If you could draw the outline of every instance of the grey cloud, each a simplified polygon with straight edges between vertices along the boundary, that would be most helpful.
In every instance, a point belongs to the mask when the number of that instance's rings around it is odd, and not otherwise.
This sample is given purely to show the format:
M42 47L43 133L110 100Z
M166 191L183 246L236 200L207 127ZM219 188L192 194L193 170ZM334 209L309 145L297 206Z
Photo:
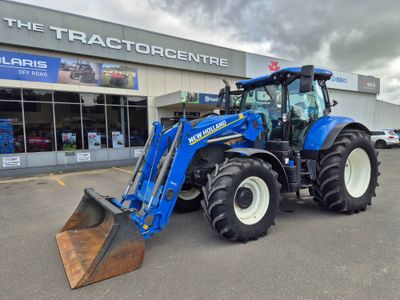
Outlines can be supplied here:
M20 1L68 11L138 27L207 42L216 42L220 45L234 48L261 51L265 54L335 68L346 71L375 75L381 78L382 96L385 100L394 101L400 100L400 84L386 84L400 73L390 67L395 59L400 57L400 35L397 30L400 26L400 3L396 0L370 0L358 1L340 0L330 1L310 0L306 1L294 0L254 0L250 1L236 0L223 1L219 0L149 0L145 1L101 0L89 0L83 1L75 0L63 1L41 0L22 0ZM157 16L161 18L168 16L180 21L176 25L166 26Z

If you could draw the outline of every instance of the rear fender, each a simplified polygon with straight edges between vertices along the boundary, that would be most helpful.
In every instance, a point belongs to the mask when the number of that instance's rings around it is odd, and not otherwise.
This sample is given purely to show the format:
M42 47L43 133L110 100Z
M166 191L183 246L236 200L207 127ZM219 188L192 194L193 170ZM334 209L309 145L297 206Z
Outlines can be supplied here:
M323 150L329 149L333 144L340 132L346 129L354 129L363 131L369 134L371 133L366 126L360 123L356 122L351 118L335 116L324 116L315 122L309 130L304 143L303 151L311 153L313 152L318 153L318 151Z
M271 165L274 171L278 172L278 180L282 185L281 192L289 192L289 184L287 175L285 171L284 167L278 158L272 153L268 151L260 149L250 148L234 148L226 151L226 153L237 155L241 155L260 158Z

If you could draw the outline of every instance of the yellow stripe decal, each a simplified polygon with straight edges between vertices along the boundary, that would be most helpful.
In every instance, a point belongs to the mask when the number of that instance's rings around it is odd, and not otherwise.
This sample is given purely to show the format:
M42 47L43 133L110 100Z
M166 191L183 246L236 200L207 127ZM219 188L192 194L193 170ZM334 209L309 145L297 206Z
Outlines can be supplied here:
M193 145L207 137L230 125L235 123L240 120L244 118L243 114L239 114L239 118L221 127L216 130L209 133L203 136L197 140L189 144L192 145Z

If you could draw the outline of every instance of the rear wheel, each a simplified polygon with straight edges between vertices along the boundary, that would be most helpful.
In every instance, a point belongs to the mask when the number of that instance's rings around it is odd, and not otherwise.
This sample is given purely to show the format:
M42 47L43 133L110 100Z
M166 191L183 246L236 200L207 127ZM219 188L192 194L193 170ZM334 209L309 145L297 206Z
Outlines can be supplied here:
M379 149L383 149L387 147L387 145L385 141L383 140L379 140L375 143L375 147Z
M277 179L277 173L273 171L271 165L259 159L237 157L225 161L225 163L218 165L215 170L209 177L208 182L204 190L205 199L202 202L203 209L214 229L223 236L230 239L245 242L256 239L266 234L269 227L273 224L279 205L281 197L280 192L281 186Z
M338 135L332 147L328 150L322 152L317 167L317 183L315 187L315 200L324 207L334 211L352 213L357 213L365 210L367 205L371 205L372 196L375 196L375 191L377 184L377 177L379 176L378 167L377 152L374 148L369 136L365 132L354 130L345 130Z
M177 201L175 205L175 210L179 212L188 212L197 210L200 206L200 202L203 197L203 192L198 189L194 187L190 187L184 185L178 195Z

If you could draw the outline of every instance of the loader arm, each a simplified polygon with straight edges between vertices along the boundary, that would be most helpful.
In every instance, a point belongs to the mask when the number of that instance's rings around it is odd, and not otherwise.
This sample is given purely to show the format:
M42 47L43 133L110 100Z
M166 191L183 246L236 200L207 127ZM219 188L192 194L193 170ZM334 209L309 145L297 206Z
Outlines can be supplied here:
M144 238L148 238L155 233L163 229L167 224L176 202L178 194L185 180L185 173L196 151L212 143L220 143L241 136L248 141L254 141L264 129L262 125L262 120L259 114L249 111L241 114L209 117L195 127L186 119L181 119L179 123L163 133L162 125L158 122L153 123L153 133L146 144L145 150L136 167L131 182L136 181L136 185L130 183L125 194L121 198L119 202L115 198L113 202L123 209L128 206L132 219L137 225ZM131 187L133 192L129 193Z

